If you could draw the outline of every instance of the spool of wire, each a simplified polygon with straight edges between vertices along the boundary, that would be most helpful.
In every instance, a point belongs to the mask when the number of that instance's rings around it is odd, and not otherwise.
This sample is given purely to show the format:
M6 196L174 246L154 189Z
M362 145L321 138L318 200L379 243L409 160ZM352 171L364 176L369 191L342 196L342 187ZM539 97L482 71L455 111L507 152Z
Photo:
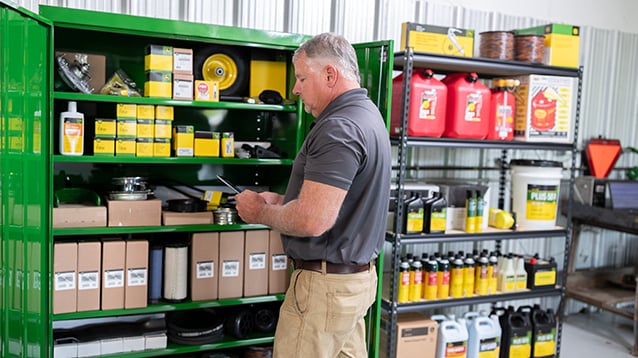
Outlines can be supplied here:
M164 299L173 302L178 302L186 299L187 295L188 269L188 245L177 243L168 245L165 247L163 292Z
M164 248L161 246L152 246L150 251L149 266L149 283L148 298L151 303L155 303L159 302L162 296L162 274L163 256L163 252Z
M544 55L544 43L545 37L542 35L516 35L514 39L515 56L515 60L525 62L542 64Z
M480 57L502 60L514 60L514 34L510 31L487 31L479 34L480 38L480 42L479 53Z

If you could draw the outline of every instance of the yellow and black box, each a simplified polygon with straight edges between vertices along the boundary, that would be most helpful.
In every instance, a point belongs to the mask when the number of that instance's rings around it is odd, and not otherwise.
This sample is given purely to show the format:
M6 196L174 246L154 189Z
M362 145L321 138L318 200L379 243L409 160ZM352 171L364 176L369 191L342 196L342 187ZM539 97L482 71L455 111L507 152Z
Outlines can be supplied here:
M554 289L557 282L557 263L553 260L545 260L534 258L525 259L524 266L527 273L527 288L535 290L538 289Z
M173 127L173 149L175 156L183 156L192 157L194 154L194 127L191 125L177 125Z
M220 132L202 131L196 131L194 137L194 157L219 157L220 145Z
M119 103L118 105L117 103L116 114L116 118L119 119L133 119L133 120L137 118L137 105L135 104L127 104Z
M402 50L410 46L416 52L422 52L469 57L473 57L475 31L471 30L452 27L445 27L421 24L410 22L404 22L402 25L401 42L400 46Z
M108 138L94 137L94 155L99 156L113 156L115 153L115 138Z
M153 144L153 156L158 157L170 157L171 153L171 147L170 138L155 138Z
M194 88L194 100L199 101L208 101L219 102L219 83L216 81L212 81L196 80Z
M154 156L154 142L153 138L137 138L136 143L136 149L135 153L137 157L150 157Z
M142 119L138 119L137 122L137 128L136 132L137 134L136 138L154 138L154 120Z
M136 150L136 138L117 138L115 142L115 152L116 156L135 156Z
M95 137L102 138L109 138L114 139L117 134L117 126L116 128L117 121L114 119L109 119L95 118Z
M547 25L515 30L516 35L544 35L544 52L543 63L547 65L564 67L579 68L579 62L580 27L563 24L547 24Z
M155 119L155 106L153 105L137 105L136 115L137 113L136 119L153 120Z
M168 71L146 71L146 80L144 84L144 96L147 97L172 98L172 72Z
M146 53L144 61L145 65L145 71L167 71L172 72L173 68L173 49L171 46L153 45L147 45L145 54Z
M221 156L224 157L230 157L230 158L234 157L234 133L232 132L224 132L222 133L221 142Z
M156 120L154 124L154 138L169 139L172 137L172 121L166 120Z
M135 138L137 135L137 120L133 119L117 119L117 138Z
M159 105L155 107L155 119L158 120L163 120L172 121L174 118L174 108L171 106L165 106Z

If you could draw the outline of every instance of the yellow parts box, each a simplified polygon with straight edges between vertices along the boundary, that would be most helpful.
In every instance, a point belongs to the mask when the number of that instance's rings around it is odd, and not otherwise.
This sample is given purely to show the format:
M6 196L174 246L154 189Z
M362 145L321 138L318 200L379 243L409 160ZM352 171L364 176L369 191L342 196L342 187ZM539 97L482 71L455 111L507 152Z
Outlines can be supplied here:
M119 103L118 105L117 103L116 114L116 118L119 119L136 119L137 117L137 105L135 104L127 104Z
M154 142L153 138L137 138L136 143L136 153L135 153L137 157L150 157L154 156Z
M108 156L113 156L115 153L115 138L103 138L95 137L94 140L94 155L99 156L99 155Z
M547 25L515 30L516 35L526 35L530 34L537 35L545 35L544 46L545 44L543 63L547 65L576 68L579 67L579 55L580 33L580 28L576 26L561 24L547 24Z
M250 70L249 97L258 97L261 92L265 90L272 90L276 91L281 95L285 97L286 93L287 61L285 53L281 52L265 53L266 52L253 54L250 64Z
M163 120L172 121L174 118L174 108L171 106L163 106L159 105L155 107L155 119L158 120Z
M219 157L220 153L220 132L200 131L196 131L194 137L194 156L199 157Z
M141 120L154 120L155 118L155 106L151 105L137 105L136 113L137 113L136 119Z
M177 125L173 127L173 150L176 156L183 156L192 157L194 154L194 127L190 125Z
M115 138L117 133L116 125L117 121L114 119L105 119L97 118L95 121L95 137L102 138Z
M145 71L166 71L171 72L173 69L173 49L171 46L151 45L146 46L145 65Z
M173 74L173 99L193 100L193 75Z
M219 83L215 81L211 81L195 80L195 86L194 93L196 101L211 101L215 102L219 101Z
M142 119L138 119L136 124L137 124L136 132L137 134L137 138L148 138L152 139L154 136L154 121L152 120Z
M168 71L146 71L146 80L144 86L144 96L147 97L172 98L172 72Z
M193 50L184 48L173 48L173 74L193 75Z
M158 157L170 157L171 153L170 138L156 138L154 139L153 148L153 156Z
M221 144L221 156L224 157L230 157L230 158L234 157L234 133L232 132L224 132L222 133Z
M136 150L136 138L117 138L115 144L115 152L116 156L135 156Z
M156 120L154 126L154 138L161 138L170 139L172 135L171 131L172 129L172 121L166 120Z
M514 133L515 139L533 142L550 142L571 143L573 139L573 109L575 105L575 79L570 77L534 75L516 77L521 81L516 90L516 108Z
M117 119L117 138L135 138L137 135L137 120L133 119Z
M401 44L401 48L404 49L410 46L416 52L422 52L469 57L473 57L474 41L474 30L465 29L450 27L444 27L420 24L409 22L402 23Z

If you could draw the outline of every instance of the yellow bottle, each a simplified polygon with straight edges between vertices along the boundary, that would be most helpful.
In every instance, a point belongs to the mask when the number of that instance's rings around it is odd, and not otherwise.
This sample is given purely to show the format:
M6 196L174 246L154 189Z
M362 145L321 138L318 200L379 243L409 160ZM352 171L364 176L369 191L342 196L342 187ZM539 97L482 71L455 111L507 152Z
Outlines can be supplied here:
M455 298L459 298L464 297L464 266L463 259L457 256L451 263L450 286L450 297Z
M442 257L438 264L437 287L437 298L441 299L445 299L449 298L450 282L449 261L444 257Z
M488 295L489 279L489 261L487 257L481 256L479 259L475 269L475 294L480 295Z
M438 295L438 263L433 256L430 256L424 269L425 273L423 288L423 298L427 300L433 300L437 299Z
M410 267L409 262L405 261L401 263L399 273L399 282L397 302L402 303L409 302L409 297L410 275Z
M499 274L498 265L498 258L494 252L491 252L488 259L489 265L488 269L489 281L488 290L488 294L496 294L498 287L498 272Z
M410 270L409 300L413 302L417 302L421 300L423 288L422 289L423 277L422 265L420 261L417 260L412 262Z
M464 277L463 275L464 283L464 296L469 297L473 296L474 291L475 279L475 262L471 254L468 253L464 262Z

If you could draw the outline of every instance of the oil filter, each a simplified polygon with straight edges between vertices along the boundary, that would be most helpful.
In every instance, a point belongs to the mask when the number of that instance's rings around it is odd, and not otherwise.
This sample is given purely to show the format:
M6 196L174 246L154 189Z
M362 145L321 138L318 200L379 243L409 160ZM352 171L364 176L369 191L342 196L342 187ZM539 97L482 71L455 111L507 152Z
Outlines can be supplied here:
M162 294L162 278L163 256L163 252L164 248L161 246L153 246L150 251L149 264L149 285L148 296L149 302L155 303L160 301Z
M479 34L480 38L480 44L479 51L480 57L502 60L514 60L514 34L510 31L487 31Z
M542 64L544 56L544 43L545 37L542 35L516 35L514 38L514 56L516 61Z
M164 284L163 291L164 299L169 301L176 302L184 300L187 296L188 268L188 245L184 244L173 244L165 246L164 275Z

